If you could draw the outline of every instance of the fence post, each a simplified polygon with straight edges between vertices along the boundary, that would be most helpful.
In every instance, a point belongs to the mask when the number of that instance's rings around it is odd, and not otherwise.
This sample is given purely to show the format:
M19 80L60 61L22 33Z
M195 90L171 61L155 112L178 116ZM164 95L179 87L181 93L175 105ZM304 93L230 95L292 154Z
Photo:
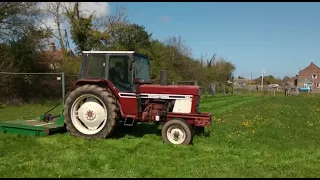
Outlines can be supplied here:
M65 73L63 72L61 73L62 87L62 99L63 97L62 101L62 105L64 106L65 92Z
M313 97L314 97L316 88L316 83L313 83L312 90Z
M209 86L211 95L214 96L216 95L216 88L215 83L210 83Z
M222 83L223 95L226 96L226 89L224 88L226 88L224 83L223 85Z

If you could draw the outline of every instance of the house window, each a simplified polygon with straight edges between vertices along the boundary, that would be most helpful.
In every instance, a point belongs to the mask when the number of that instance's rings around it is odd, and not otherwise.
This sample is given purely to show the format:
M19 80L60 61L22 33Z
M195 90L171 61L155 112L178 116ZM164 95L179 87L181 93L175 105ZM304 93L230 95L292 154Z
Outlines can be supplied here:
M312 87L312 83L304 83L304 88Z
M315 74L313 74L312 77L312 79L317 79L317 75Z

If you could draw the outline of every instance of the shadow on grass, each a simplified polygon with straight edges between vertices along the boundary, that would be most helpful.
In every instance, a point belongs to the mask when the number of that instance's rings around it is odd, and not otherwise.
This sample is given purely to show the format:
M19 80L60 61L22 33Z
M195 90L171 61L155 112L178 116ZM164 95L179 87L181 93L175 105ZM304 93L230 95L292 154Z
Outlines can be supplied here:
M138 123L136 126L132 127L121 126L117 129L112 137L112 138L119 139L125 137L126 135L130 135L136 137L143 137L144 135L151 134L159 136L161 136L161 126L159 126L155 124L142 123ZM195 136L204 137L208 137L210 136L210 132L207 131L201 132L198 131L194 133Z
M197 132L193 135L195 136L204 137L209 137L210 136L210 132L208 131L204 131L206 132Z
M113 139L119 139L123 138L127 135L132 136L139 138L149 134L154 135L161 136L161 132L162 128L160 125L144 123L138 123L137 125L132 127L126 126L120 126L116 129L114 133L111 137ZM208 131L203 131L205 132L199 131L194 131L194 136L204 137L208 137L210 136L210 132ZM65 126L60 128L55 131L51 132L50 135L57 134L62 134L69 133L66 128Z
M157 135L161 136L161 130L157 125L153 124L142 123L138 123L137 125L133 127L121 126L117 129L112 137L112 138L119 139L124 137L127 135L129 135L137 137L143 137L144 135L151 134Z

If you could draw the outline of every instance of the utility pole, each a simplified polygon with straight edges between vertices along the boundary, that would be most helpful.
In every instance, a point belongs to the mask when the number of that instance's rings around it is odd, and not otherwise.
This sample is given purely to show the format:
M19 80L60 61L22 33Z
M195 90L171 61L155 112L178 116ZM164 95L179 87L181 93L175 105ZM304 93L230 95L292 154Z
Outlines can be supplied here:
M264 89L263 86L263 81L265 72L262 68L262 74L261 83L262 89Z
M252 80L252 71L251 73L251 82Z

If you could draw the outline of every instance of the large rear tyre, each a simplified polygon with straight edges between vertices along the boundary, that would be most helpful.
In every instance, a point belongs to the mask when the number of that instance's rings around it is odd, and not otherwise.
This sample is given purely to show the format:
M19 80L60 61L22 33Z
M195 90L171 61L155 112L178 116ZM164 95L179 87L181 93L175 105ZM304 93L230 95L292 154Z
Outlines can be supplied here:
M185 120L181 119L174 119L165 123L162 128L162 138L164 142L165 143L169 143L177 145L188 145L192 143L194 134L193 133L192 128Z
M66 128L73 136L89 139L106 138L110 137L116 128L119 120L120 114L118 105L117 105L115 97L108 91L104 88L100 87L96 85L85 85L77 88L70 94L66 100L64 108L64 116L65 120Z

